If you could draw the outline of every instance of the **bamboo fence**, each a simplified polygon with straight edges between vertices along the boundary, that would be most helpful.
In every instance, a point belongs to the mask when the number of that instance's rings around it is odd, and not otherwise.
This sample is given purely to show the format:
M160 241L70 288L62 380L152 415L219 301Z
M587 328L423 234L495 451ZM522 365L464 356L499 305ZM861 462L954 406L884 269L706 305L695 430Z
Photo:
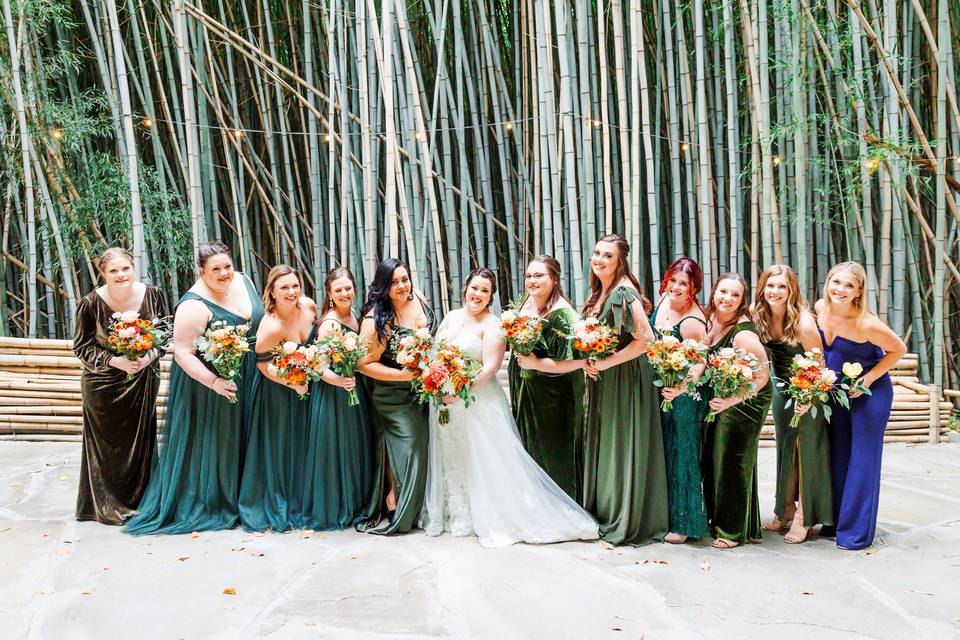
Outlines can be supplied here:
M504 302L518 294L525 261L539 252L552 253L563 265L565 286L577 304L585 299L587 261L597 236L616 230L631 240L631 261L650 294L670 260L684 253L701 261L708 282L727 269L752 279L773 261L793 264L812 299L833 262L860 260L868 268L870 305L909 343L923 377L942 387L957 379L960 287L957 193L960 188L960 114L956 93L957 18L945 0L429 0L423 1L267 0L1 0L5 45L0 47L0 109L3 284L0 288L0 335L69 338L77 299L96 284L91 258L108 243L132 248L142 277L161 286L170 303L192 282L192 247L215 237L231 244L238 264L259 286L268 267L282 261L302 269L311 288L335 265L351 266L363 286L386 255L404 258L437 312L457 304L464 275L478 264L496 268Z

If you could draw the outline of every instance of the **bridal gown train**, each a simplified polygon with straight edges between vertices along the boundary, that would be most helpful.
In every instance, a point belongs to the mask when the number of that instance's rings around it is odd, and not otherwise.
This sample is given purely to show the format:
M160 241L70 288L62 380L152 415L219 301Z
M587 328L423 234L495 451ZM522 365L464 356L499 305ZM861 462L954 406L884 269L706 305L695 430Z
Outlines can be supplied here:
M524 449L505 394L498 381L493 379L473 388L475 401L466 409L461 401L450 407L450 422L443 426L438 425L436 409L431 408L427 493L422 524L428 535L439 535L445 531L457 536L476 535L483 547L500 547L519 542L548 543L571 540L590 540L598 538L598 524L542 470ZM480 336L468 333L450 340L465 353L480 359L482 342Z

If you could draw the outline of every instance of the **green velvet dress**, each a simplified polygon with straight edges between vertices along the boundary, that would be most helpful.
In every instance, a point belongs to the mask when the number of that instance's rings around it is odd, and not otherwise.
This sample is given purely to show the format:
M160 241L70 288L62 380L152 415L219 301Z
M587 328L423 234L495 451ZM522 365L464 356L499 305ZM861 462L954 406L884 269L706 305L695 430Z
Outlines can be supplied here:
M669 501L669 530L673 532L695 538L705 537L708 533L707 518L704 502L700 463L701 453L700 449L703 421L707 408L707 401L702 397L698 400L685 393L673 400L671 411L661 412L661 419ZM694 316L686 316L678 321L671 329L671 335L679 339L681 325L685 321L704 323L701 319ZM656 332L657 307L651 318L651 324Z
M298 527L303 518L303 478L304 462L307 455L307 429L308 401L299 399L298 393L290 387L269 379L258 370L253 376L255 380L250 399L251 408L247 442L239 493L239 511L241 524L245 529L255 531L285 531ZM259 362L271 362L274 356L269 352L256 354ZM307 340L307 344L315 340L315 327Z
M757 458L760 432L770 406L773 386L770 380L754 396L719 413L714 421L705 423L702 468L705 501L711 532L714 537L740 542L761 539L761 528L758 493ZM741 331L757 331L752 322L741 322L732 327L711 350L711 354L733 345L734 338Z
M357 406L348 406L348 393L343 388L320 381L311 383L307 405L305 458L302 470L303 515L299 528L318 530L342 529L368 519L371 514L366 512L374 482L372 428L367 394L362 379L358 374L356 387L360 402ZM349 326L341 325L344 331L355 333Z
M797 481L795 473L799 471L804 525L834 525L828 424L821 407L814 418L809 410L801 419L798 428L789 427L794 413L793 404L788 408L783 407L789 398L774 384L772 406L775 428L777 464L775 514L782 522L788 500ZM772 341L765 344L769 353L775 377L780 381L790 381L790 366L794 356L804 351L800 344L793 346L780 341Z
M646 358L642 356L601 373L598 380L587 380L587 412L585 424L583 498L584 507L597 518L602 539L610 543L638 546L661 540L668 530L668 494L659 406L659 396L653 382L653 370ZM631 333L635 330L629 303L640 298L635 291L624 286L619 286L610 292L598 317L602 322L619 330L619 349L625 348L633 339Z
M524 377L515 359L511 358L508 369L512 410L525 449L542 469L572 498L579 499L582 470L582 443L584 408L584 373L578 370L567 374L552 374L529 370ZM573 326L581 317L572 308L559 308L545 315L541 344L533 350L533 355L558 361L575 359L572 340Z
M374 485L368 505L364 510L365 518L356 524L357 530L382 535L389 535L408 532L417 525L425 499L428 456L429 428L429 404L420 403L409 382L381 381L367 378L369 394L374 411ZM397 498L395 512L389 524L373 530L382 517L386 492L386 464L392 469ZM388 333L387 346L378 362L388 367L400 370L393 347L393 337L411 334L413 330L399 325ZM432 332L434 320L431 310L424 304L424 310L428 318L428 327Z
M73 349L83 366L81 377L83 435L76 517L80 521L93 520L106 524L119 525L136 510L147 486L156 451L157 419L156 402L160 382L159 365L155 362L129 379L127 373L106 363L117 354L109 349L108 340L114 312L95 290L82 299L77 308ZM151 320L166 316L166 305L157 287L148 286L139 310L140 318Z
M134 535L189 533L193 531L226 529L237 525L241 457L242 417L248 408L256 365L255 354L251 348L244 361L238 386L238 403L233 403L190 377L176 363L172 364L162 441L158 461L137 514L126 523L124 530ZM187 300L201 300L211 311L211 322L221 320L233 325L250 324L248 339L252 342L265 309L249 280L241 274L236 275L243 278L252 306L251 319L245 319L192 292L185 293L177 304Z

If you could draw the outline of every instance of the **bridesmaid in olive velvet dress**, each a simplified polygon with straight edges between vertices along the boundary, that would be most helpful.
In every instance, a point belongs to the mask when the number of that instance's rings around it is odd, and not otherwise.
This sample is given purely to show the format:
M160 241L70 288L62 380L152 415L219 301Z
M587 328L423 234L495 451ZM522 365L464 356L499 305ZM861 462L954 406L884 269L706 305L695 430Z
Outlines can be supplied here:
M823 352L817 325L800 290L796 273L787 265L773 265L765 270L759 278L752 313L759 337L768 351L777 384L774 384L772 409L776 435L777 460L775 518L763 528L777 533L788 530L783 541L793 544L805 542L812 526L833 524L832 492L830 482L830 459L827 420L822 410L815 416L804 407L796 404L785 408L788 397L778 385L780 381L789 381L792 360L797 355L815 348ZM802 415L798 427L791 427L790 423L796 413Z
M662 540L668 529L668 494L657 389L653 383L653 370L643 353L653 334L647 315L651 309L628 265L629 244L620 235L603 236L597 243L591 259L591 295L585 306L584 316L593 316L619 332L618 352L605 359L585 365L585 370L591 379L587 384L588 403L585 427L584 458L584 507L597 518L602 539L612 544L642 545Z
M414 290L407 266L400 260L389 258L379 264L361 314L360 337L369 342L369 350L359 367L370 383L370 395L375 414L377 434L374 449L375 483L366 512L370 516L356 526L358 530L383 535L407 532L417 524L425 499L429 437L429 405L420 403L410 384L415 373L400 366L395 359L396 353L392 343L394 336L408 335L420 328L433 329L433 315L426 303ZM373 529L384 514L390 522L379 529Z
M290 266L282 264L272 268L268 274L263 297L265 313L257 331L255 349L258 371L251 391L247 446L243 464L239 495L240 520L244 528L255 531L284 531L298 527L303 518L303 468L307 450L307 402L299 400L299 396L308 392L308 383L293 385L271 373L272 349L286 343L307 344L315 340L316 303L302 294L302 282L300 274Z
M134 534L168 534L231 528L238 523L238 493L240 476L242 420L248 393L235 404L229 401L237 398L238 384L221 377L197 355L194 340L204 332L209 323L220 320L232 325L249 325L248 340L254 337L263 313L263 307L249 279L234 272L229 250L222 242L209 242L201 245L198 254L200 278L180 300L175 314L173 335L174 361L171 371L163 440L158 461L137 514L126 523L125 531ZM255 372L255 355L251 348L242 366L240 383L246 391Z
M584 377L581 372L586 360L575 358L572 335L574 323L580 320L580 316L571 306L562 289L560 263L551 256L541 254L528 264L525 275L526 294L520 312L542 318L542 341L530 355L513 354L509 366L509 383L512 409L524 447L538 465L572 498L579 499L582 470L582 443L584 408Z
M827 275L823 297L816 306L827 365L840 376L844 363L859 364L863 371L859 379L871 391L870 396L859 391L851 394L850 409L834 405L828 432L830 439L835 531L825 526L820 535L835 535L837 547L848 550L862 549L871 545L875 537L879 500L883 437L892 406L893 388L888 372L906 352L906 345L889 327L868 309L866 299L866 275L862 266L854 261L835 265Z
M83 366L81 377L83 437L76 520L94 520L104 524L119 525L136 510L147 484L156 449L157 414L156 403L160 380L157 358L161 355L162 345L148 355L134 361L110 351L108 340L114 312L137 312L141 319L152 320L166 316L166 305L158 288L137 282L132 255L125 249L109 248L98 257L97 267L106 284L82 298L77 308L73 349Z
M355 377L344 377L328 369L320 381L312 383L308 401L306 457L303 468L303 519L300 527L315 530L341 529L369 519L373 513L365 512L374 483L372 428L366 391ZM356 287L352 273L347 268L339 267L328 272L324 284L325 297L320 312L318 337L323 338L339 330L359 340L359 323L353 312ZM360 404L350 406L348 398L349 390L356 390Z
M757 459L760 432L770 406L772 391L767 356L749 316L748 286L739 274L728 273L721 276L714 285L706 311L708 327L706 339L711 355L729 347L741 348L756 357L762 365L754 377L754 389L743 395L731 398L714 398L709 401L709 408L716 416L715 420L705 423L702 464L705 501L712 534L716 537L712 546L722 549L733 548L744 542L761 539L758 490Z

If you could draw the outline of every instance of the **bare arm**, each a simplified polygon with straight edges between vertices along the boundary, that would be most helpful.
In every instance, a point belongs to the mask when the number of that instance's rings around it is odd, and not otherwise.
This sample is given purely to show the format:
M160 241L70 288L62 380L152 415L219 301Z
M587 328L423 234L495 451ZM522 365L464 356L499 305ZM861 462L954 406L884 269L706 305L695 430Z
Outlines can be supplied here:
M481 370L474 382L474 385L480 385L494 378L499 370L504 357L506 347L506 343L500 335L499 329L496 322L488 322L484 328L482 338L482 361L483 365Z
M237 386L234 382L224 379L209 370L197 356L194 341L202 335L212 315L208 308L198 300L187 300L180 304L175 315L173 331L174 359L188 376L219 394L230 399L235 398Z
M368 316L362 319L360 330L361 338L368 340L369 348L367 355L359 364L360 371L369 378L381 381L408 382L415 377L414 372L407 369L395 369L382 364L379 360L386 348L386 344L376 333L374 319Z
M869 372L863 376L863 381L868 387L879 378L889 371L907 352L907 347L901 338L887 325L881 320L874 316L869 316L863 322L863 330L869 341L881 348L886 353Z
M704 323L689 318L681 322L680 327L680 340L686 340L691 339L703 342L706 335L706 329ZM665 399L672 401L677 397L685 392L685 387L663 387L661 391ZM705 362L692 366L688 372L686 379L696 381L701 378L706 367Z
M258 354L267 353L283 342L284 335L282 325L276 320L268 316L261 321L257 332L255 349ZM289 384L282 378L271 373L269 369L273 360L264 362L258 360L257 367L263 376L274 383L293 389L300 394L307 394L308 384L294 386Z

